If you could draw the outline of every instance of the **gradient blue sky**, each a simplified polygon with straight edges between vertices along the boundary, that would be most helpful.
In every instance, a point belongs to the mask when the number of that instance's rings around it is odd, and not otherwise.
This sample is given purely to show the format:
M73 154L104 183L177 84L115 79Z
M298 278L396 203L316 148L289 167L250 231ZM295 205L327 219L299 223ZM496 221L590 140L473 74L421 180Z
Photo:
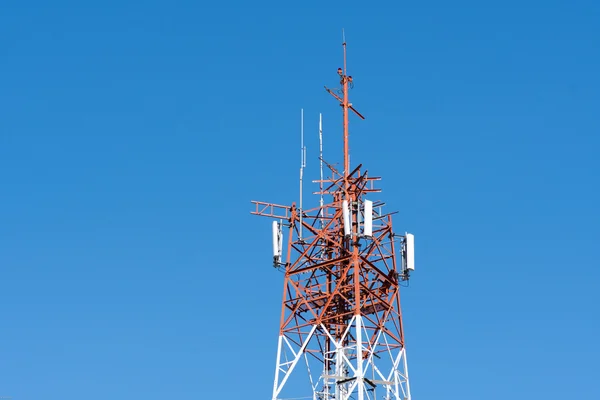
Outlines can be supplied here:
M368 119L351 121L351 160L384 177L382 199L399 212L395 225L416 235L417 270L403 300L413 399L600 399L597 373L600 354L599 234L600 126L600 4L596 1L521 1L321 2L75 1L3 0L0 9L0 394L17 400L194 399L269 399L272 386L282 278L270 265L270 221L249 215L251 199L287 203L297 200L300 107L305 109L308 153L307 177L317 178L318 112L324 112L326 160L341 162L340 110L322 87L336 84L336 70L341 62L341 28L347 29L349 71L356 83L351 100Z

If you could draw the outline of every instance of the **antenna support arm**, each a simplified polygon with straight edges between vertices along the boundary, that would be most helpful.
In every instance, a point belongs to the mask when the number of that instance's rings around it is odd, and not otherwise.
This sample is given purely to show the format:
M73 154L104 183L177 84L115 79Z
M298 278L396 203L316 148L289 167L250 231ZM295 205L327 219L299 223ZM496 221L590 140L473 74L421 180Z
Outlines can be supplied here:
M343 107L343 100L336 94L328 88L325 86L326 91L339 101L341 106ZM365 117L356 110L353 106L349 104L348 107L351 110L360 118L365 121Z

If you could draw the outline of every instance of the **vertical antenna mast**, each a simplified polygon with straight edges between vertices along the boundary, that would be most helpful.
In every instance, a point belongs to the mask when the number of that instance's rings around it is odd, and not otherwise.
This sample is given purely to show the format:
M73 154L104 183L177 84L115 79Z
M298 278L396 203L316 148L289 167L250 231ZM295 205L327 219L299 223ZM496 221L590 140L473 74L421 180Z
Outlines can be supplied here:
M300 215L299 216L300 220L299 229L299 239L302 240L302 225L303 203L303 171L306 165L305 162L306 149L304 145L304 124L303 109L301 109L301 154L300 177L300 192L299 207L299 211Z
M343 119L344 141L343 139L344 147L344 177L347 183L347 178L350 171L349 166L349 146L348 117L348 108L349 104L348 93L348 84L349 80L347 76L346 61L346 47L345 36L344 31L342 31L343 35L343 72L341 81L343 92Z
M343 30L343 41L342 45L343 49L343 68L338 68L338 74L340 78L341 91L342 97L326 87L325 88L331 95L339 101L343 109L343 133L344 169L343 174L345 191L347 192L349 184L348 177L350 172L349 153L349 135L348 110L352 110L359 117L364 120L365 119L352 105L349 101L349 88L353 88L353 81L352 76L347 76L347 61L345 35Z
M319 117L319 148L320 158L319 156L320 162L320 215L323 216L323 207L324 203L323 192L323 153L322 130L322 115L320 112ZM320 220L321 228L323 228L324 222L322 218Z

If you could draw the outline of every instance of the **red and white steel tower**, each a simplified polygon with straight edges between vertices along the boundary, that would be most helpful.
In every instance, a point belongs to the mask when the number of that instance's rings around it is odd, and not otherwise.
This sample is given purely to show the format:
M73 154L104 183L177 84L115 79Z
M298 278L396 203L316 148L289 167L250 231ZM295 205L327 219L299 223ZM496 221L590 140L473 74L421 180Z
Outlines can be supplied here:
M251 213L273 218L273 264L284 271L284 284L275 374L272 399L355 400L411 400L403 325L400 303L400 287L407 282L414 267L414 236L410 234L395 234L392 227L392 213L383 212L384 203L377 199L368 200L381 191L374 186L380 178L370 176L361 164L350 170L348 121L350 111L364 119L349 101L349 90L354 84L346 70L346 43L343 43L344 65L338 71L341 89L326 91L340 102L343 112L343 171L323 161L332 175L312 182L319 183L321 201L318 207L302 210L302 202L289 206L253 201L256 209ZM285 235L285 256L282 248Z

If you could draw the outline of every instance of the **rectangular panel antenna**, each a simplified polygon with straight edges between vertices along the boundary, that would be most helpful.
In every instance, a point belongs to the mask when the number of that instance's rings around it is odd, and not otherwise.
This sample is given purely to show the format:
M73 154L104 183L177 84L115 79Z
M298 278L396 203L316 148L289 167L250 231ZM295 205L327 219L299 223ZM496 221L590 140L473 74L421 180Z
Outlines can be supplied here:
M343 200L342 205L343 211L344 231L345 236L350 236L351 234L351 225L349 209L348 202L347 200Z
M366 236L372 236L373 228L373 202L369 200L365 200L364 203L364 229L363 234Z
M274 264L278 264L281 262L282 250L282 233L280 225L277 221L273 221L272 228L272 236L273 258Z
M409 270L414 271L415 267L414 260L414 235L412 234L407 233L406 236L406 268Z

